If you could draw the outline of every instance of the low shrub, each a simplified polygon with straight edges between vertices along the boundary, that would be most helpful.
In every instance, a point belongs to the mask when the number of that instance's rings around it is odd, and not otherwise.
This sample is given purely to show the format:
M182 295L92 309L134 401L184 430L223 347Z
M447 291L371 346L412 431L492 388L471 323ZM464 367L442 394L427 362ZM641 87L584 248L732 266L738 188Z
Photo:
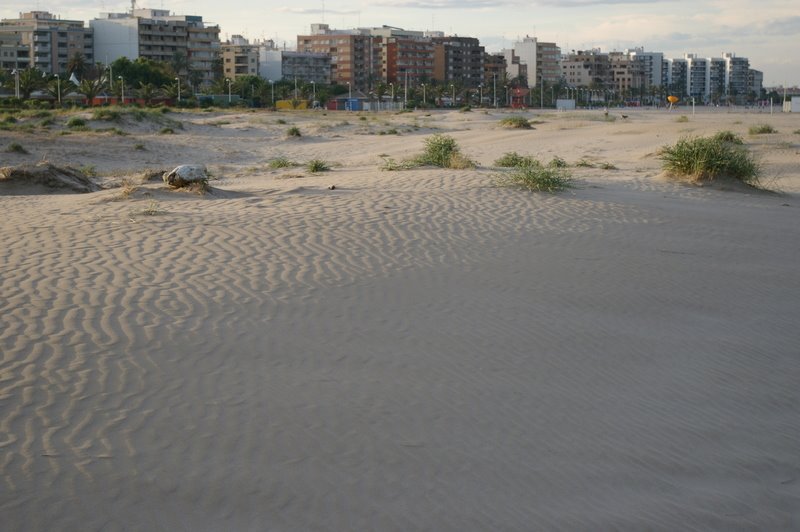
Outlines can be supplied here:
M750 127L748 131L750 135L767 134L772 134L777 133L777 130L769 124L762 124L756 125Z
M503 127L512 128L528 129L532 129L529 120L523 117L519 116L512 116L501 119L500 123Z
M740 136L728 130L724 130L717 133L711 138L721 142L725 142L733 144L742 145L743 141Z
M121 119L121 115L119 111L114 110L110 109L97 109L93 111L92 120L114 121L118 121Z
M271 169L276 169L293 167L298 165L285 157L281 156L268 161L270 162L268 164Z
M176 134L173 128L169 127L163 127L159 132L159 134L166 135Z
M319 159L313 159L308 162L306 166L308 171L314 173L326 171L330 170L330 166L324 161Z
M86 121L80 117L74 116L67 119L66 126L70 128L86 127Z
M685 115L680 115L676 120L676 122L680 123L684 123L689 122L689 118Z
M568 166L567 162L562 158L558 156L556 156L548 163L548 167L555 168L564 168Z
M693 181L712 180L718 177L727 177L737 179L752 185L757 185L760 170L759 165L743 145L713 137L691 137L680 139L674 146L665 146L659 154L664 170L672 176L687 178Z
M294 126L291 126L287 131L287 137L300 137L302 136L300 131L298 127Z
M443 168L457 168L461 169L475 166L474 163L462 155L455 139L447 135L439 134L435 134L425 140L425 149L423 153L415 159L419 165L426 165L437 166Z
M541 166L541 163L533 157L520 155L516 152L508 152L494 162L494 166L510 168L532 166Z
M21 144L14 142L10 144L9 144L6 150L7 152L12 153L24 154L28 154L28 152Z
M515 167L508 173L494 177L494 183L498 186L517 188L538 192L557 192L572 187L572 178L568 171L563 168L553 167L533 166Z

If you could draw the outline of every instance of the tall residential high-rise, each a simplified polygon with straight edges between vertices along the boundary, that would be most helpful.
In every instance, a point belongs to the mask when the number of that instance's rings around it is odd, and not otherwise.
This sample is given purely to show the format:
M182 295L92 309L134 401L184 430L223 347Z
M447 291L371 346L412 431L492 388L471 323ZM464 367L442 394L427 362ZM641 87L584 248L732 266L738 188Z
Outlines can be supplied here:
M105 13L89 23L94 32L94 56L99 61L109 63L121 57L134 60L140 57L172 63L180 70L179 74L185 74L203 84L207 84L213 81L214 60L219 56L220 46L219 36L220 30L218 26L205 24L201 16L170 15L169 10L151 9L135 9L130 13Z
M60 19L45 11L22 12L18 19L3 19L0 23L0 60L4 68L36 68L48 74L66 74L69 60L76 54L81 54L86 64L91 64L93 60L92 31L84 26L82 21Z
M457 83L466 88L474 88L483 83L484 73L484 62L485 50L477 38L451 36L453 37L433 37L434 53L434 65L433 79L442 83Z

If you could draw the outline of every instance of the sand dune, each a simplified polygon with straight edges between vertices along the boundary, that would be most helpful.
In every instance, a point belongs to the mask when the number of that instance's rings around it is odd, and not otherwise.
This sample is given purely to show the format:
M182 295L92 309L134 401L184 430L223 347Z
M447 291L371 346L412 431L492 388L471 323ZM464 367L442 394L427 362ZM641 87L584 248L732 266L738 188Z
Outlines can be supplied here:
M89 194L0 195L4 222L0 231L0 513L5 530L791 530L800 527L798 300L800 141L796 116L701 112L682 123L666 111L639 111L607 123L599 113L525 115L540 122L529 132L501 128L502 112L418 113L396 115L294 113L180 113L171 117L185 126L174 135L159 135L156 127L124 122L131 135L0 131L0 145L20 141L31 154L2 154L2 166L47 160L54 164L91 165L109 189ZM781 194L683 185L661 179L656 150L684 135L713 133L724 128L743 134ZM492 161L508 151L609 164L611 169L572 167L578 186L556 196L492 187ZM449 133L480 166L474 170L380 171L382 159L411 157L432 132ZM202 196L144 182L125 199L113 185L148 168L166 168L183 163L208 164L215 192ZM300 163L317 157L334 164L331 172L311 174L301 167L270 170L266 163L279 155ZM768 121L780 131L773 137L747 137L748 126ZM304 134L287 140L285 130L296 124Z

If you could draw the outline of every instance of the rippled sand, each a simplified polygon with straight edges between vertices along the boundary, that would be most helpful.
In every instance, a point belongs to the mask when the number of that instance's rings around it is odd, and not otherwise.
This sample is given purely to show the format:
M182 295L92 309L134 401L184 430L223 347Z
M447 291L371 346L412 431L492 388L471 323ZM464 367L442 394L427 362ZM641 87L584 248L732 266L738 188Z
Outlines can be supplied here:
M305 113L175 114L185 127L172 137L135 122L121 124L131 135L0 132L0 145L21 141L31 155L2 154L2 166L46 159L56 164L92 165L107 183L147 169L203 162L214 172L213 193L202 196L145 184L123 199L118 188L78 196L4 189L0 200L0 530L796 530L800 525L800 332L800 200L800 125L795 116L700 112L684 124L665 111L632 112L606 123L600 113L525 115L542 122L529 131L502 129L502 112L371 115ZM678 185L661 179L656 150L684 135L713 133L724 128L743 134L781 194ZM595 163L595 168L572 168L578 186L556 196L492 187L492 161L507 151ZM480 166L475 170L380 171L382 159L411 157L434 132L451 134ZM313 175L300 168L270 170L266 162L279 155L300 162L319 157L334 164L332 171ZM748 125L767 122L781 133L749 138ZM291 124L304 131L300 140L284 138Z

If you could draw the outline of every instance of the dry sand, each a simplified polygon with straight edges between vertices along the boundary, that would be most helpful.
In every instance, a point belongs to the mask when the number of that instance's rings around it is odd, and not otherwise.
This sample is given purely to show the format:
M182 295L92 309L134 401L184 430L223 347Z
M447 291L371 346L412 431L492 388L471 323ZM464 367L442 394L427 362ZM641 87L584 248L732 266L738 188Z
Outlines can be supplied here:
M16 141L30 154L0 153L0 166L46 161L93 168L107 186L148 169L168 169L182 163L207 164L215 177L212 195L170 191L157 182L84 194L57 194L5 185L0 192L0 529L12 531L297 530L799 530L800 526L800 139L800 116L705 111L678 123L681 111L631 111L609 123L598 113L524 113L539 122L531 131L502 129L502 112L382 114L326 113L185 113L165 115L185 126L173 135L159 135L164 124L126 119L114 126L131 134L81 132L61 136L63 118L50 128L0 130L0 149ZM782 194L683 185L662 180L656 150L684 135L713 133L724 128L741 134L763 162L766 177ZM572 168L578 186L555 196L491 187L492 161L507 151L613 165L616 169ZM433 132L450 133L480 166L477 170L418 169L380 172L381 158L414 156ZM302 168L270 170L266 162L279 155L301 162L317 157L334 164L333 171L312 175ZM749 125L771 123L779 134L747 136ZM287 140L285 130L298 125L304 137Z

